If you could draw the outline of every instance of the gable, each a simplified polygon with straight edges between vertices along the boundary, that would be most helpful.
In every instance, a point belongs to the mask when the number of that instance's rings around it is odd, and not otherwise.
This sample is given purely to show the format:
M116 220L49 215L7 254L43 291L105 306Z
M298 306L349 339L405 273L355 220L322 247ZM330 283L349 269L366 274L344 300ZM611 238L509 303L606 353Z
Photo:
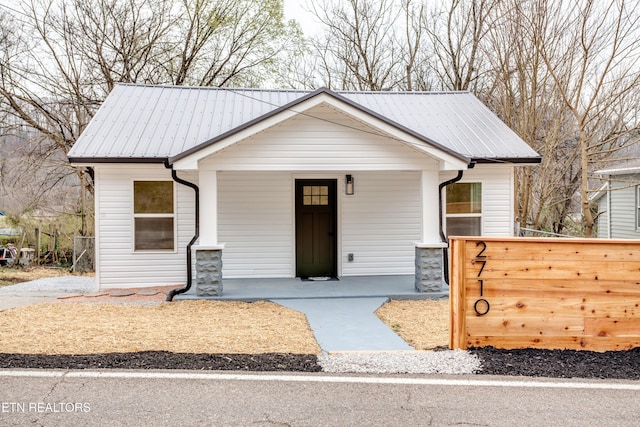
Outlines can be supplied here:
M271 127L213 153L199 161L199 168L221 170L411 170L438 169L440 160L409 143L357 119L328 104L319 104L302 114L296 115L276 124ZM182 166L178 160L176 167Z

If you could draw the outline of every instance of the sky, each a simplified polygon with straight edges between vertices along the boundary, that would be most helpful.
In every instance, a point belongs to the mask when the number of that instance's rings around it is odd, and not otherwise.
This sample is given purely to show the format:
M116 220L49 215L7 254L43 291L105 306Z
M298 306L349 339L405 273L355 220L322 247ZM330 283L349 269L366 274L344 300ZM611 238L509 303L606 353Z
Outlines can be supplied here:
M312 0L284 0L284 11L287 19L296 19L300 24L305 34L311 33L314 28L318 28L319 26L314 17L311 13L305 10L305 5ZM4 6L15 10L19 10L16 0L0 0L0 6Z
M317 23L313 14L305 10L306 5L307 3L314 0L284 0L284 11L287 19L294 19L299 22L305 35L309 35L315 29L319 28L319 24Z

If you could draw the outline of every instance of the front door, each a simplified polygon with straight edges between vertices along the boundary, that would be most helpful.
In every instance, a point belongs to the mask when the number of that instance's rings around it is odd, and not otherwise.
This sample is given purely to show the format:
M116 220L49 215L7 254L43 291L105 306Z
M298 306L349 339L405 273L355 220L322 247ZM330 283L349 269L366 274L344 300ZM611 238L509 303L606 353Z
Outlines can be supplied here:
M302 179L295 182L296 227L296 277L335 277L337 273L337 212L336 193L337 181L329 179L315 180Z

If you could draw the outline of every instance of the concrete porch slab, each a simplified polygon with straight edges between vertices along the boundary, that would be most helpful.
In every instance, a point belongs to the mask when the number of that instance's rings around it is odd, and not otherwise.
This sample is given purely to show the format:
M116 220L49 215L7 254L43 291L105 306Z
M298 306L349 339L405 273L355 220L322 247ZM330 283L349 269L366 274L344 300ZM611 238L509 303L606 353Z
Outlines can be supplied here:
M422 293L415 290L414 283L415 279L414 275L392 275L388 276L354 276L342 277L338 280L324 281L304 281L299 278L277 278L223 279L223 292L221 296L205 298L213 300L231 300L248 301L282 299L335 298L350 298L381 297L393 299L439 299L448 297L448 292L432 293ZM175 300L186 299L202 299L196 295L193 285L188 293L176 295Z

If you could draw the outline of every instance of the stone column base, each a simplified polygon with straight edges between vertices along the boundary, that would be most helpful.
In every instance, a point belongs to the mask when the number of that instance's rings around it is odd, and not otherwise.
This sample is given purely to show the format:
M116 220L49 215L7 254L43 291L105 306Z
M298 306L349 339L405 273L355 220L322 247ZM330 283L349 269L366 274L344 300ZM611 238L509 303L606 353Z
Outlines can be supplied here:
M222 274L222 249L218 248L202 248L196 250L196 275L195 279L196 285L196 295L202 297L221 296L223 291Z
M417 292L444 292L447 288L444 282L444 258L443 253L447 246L443 245L417 245L415 252L415 288Z

